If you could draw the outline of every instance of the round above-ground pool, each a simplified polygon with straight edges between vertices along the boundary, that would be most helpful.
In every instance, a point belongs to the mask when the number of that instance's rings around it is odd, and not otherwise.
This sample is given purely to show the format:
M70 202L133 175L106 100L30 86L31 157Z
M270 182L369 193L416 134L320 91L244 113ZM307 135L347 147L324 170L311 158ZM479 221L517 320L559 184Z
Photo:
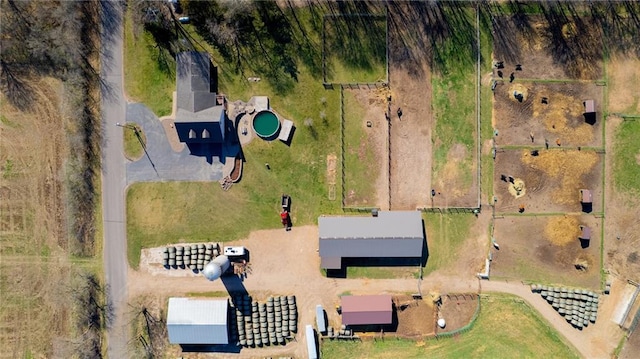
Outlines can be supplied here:
M273 139L278 132L280 128L280 122L276 114L271 111L267 110L263 110L254 115L253 121L253 128L258 136L264 139Z

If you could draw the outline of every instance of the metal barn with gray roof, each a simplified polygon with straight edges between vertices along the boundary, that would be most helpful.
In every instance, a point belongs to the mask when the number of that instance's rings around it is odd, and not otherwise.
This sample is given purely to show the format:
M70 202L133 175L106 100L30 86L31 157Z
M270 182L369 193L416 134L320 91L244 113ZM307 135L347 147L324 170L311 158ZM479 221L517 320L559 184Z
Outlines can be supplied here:
M425 241L425 236L421 213L417 211L381 211L375 216L359 216L319 217L318 221L319 233L319 254L321 258L321 268L326 269L342 269L342 258L370 258L374 257L403 258L421 258Z
M216 344L228 344L228 331L227 327L228 313L228 300L208 300L185 298L175 298L169 298L167 321L167 327L170 344L203 344L207 345Z

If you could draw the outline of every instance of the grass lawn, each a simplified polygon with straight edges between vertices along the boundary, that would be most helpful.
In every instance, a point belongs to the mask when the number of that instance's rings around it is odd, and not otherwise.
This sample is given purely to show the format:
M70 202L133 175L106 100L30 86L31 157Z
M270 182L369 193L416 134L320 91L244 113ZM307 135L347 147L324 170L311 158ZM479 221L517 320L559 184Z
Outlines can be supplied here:
M349 17L328 17L324 19L325 37L325 42L323 47L325 63L326 81L330 83L369 83L387 80L386 71L386 34L387 24L384 16L351 16Z
M457 252L468 236L472 223L476 218L469 214L443 214L427 213L429 214L422 214L427 232L427 243L429 256L424 271L424 276L436 270L445 268L456 260Z
M154 112L159 117L171 114L172 94L175 89L175 60L168 51L156 45L151 34L145 31L135 34L132 26L131 14L127 11L124 33L125 37L124 56L125 92L131 100L142 102Z
M381 171L380 167L381 159L377 158L374 147L375 144L370 142L364 123L363 116L366 112L362 105L358 102L353 93L349 91L344 91L344 115L345 119L344 130L344 152L345 189L346 207L375 207L376 203L376 194L375 185L377 177Z
M146 145L146 137L143 131L137 124L133 123L127 123L126 126L135 126L135 131L132 127L127 128L123 128L124 144L124 153L127 158L131 160L136 160L142 157L144 153L144 149L143 145Z
M327 359L342 358L401 358L405 359L416 358L555 358L579 358L574 348L566 346L555 331L531 308L516 297L496 294L492 294L481 299L481 310L475 325L470 331L451 338L434 339L425 341L398 340L372 341L322 341L321 346L322 357Z
M638 139L640 136L640 120L635 119L625 121L619 126L615 135L614 156L614 182L617 190L631 194L634 196L640 196L640 142Z
M324 90L320 68L311 61L312 49L321 49L321 28L322 4L311 8L285 9L284 13L292 23L299 23L292 31L292 36L301 41L300 50L293 55L298 56L296 80L280 80L269 77L269 73L253 73L265 60L255 54L255 47L240 49L246 62L241 70L237 68L237 63L226 62L218 50L202 39L194 25L186 25L182 28L200 49L210 53L218 69L218 88L232 101L240 99L245 101L256 95L268 96L272 107L285 118L295 121L296 130L290 147L277 141L269 142L256 139L242 148L246 161L241 182L233 186L229 192L223 192L218 183L191 183L181 182L132 184L127 193L128 260L132 267L138 268L140 249L185 241L231 241L244 238L253 230L280 227L279 214L281 193L292 195L292 219L294 225L315 224L319 215L341 213L340 200L328 200L327 155L334 155L340 159L340 96L338 90ZM132 27L128 23L126 49L127 84L130 95L135 94L128 86L147 89L141 94L154 94L153 98L139 98L158 114L165 114L160 110L166 103L166 109L171 108L170 98L175 85L174 73L164 72L163 59L152 51L160 51L152 43L154 39L145 33L140 35L137 42L133 41ZM248 82L246 76L261 75L262 81ZM341 188L339 173L334 187ZM265 163L269 163L271 170L265 168ZM311 118L311 126L306 125Z

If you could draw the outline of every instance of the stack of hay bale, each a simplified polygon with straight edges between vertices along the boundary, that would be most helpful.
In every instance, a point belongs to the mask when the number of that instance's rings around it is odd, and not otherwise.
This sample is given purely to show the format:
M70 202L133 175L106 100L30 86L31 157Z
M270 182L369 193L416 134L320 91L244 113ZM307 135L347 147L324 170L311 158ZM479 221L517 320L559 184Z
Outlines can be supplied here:
M589 325L589 323L595 323L597 318L597 313L599 302L599 295L595 292L583 289L573 289L562 287L556 287L534 284L530 286L533 293L538 293L569 323L575 328L581 330Z
M235 296L232 305L235 310L237 337L237 341L238 345L246 347L259 347L269 345L285 345L288 339L292 339L297 330L297 309L295 296L284 296L268 297L266 303L261 303L252 301L250 296Z
M197 273L198 272L203 270L205 265L220 254L219 251L219 245L216 243L201 244L203 243L189 246L171 246L163 248L163 255L162 264L167 269L184 269L188 268Z

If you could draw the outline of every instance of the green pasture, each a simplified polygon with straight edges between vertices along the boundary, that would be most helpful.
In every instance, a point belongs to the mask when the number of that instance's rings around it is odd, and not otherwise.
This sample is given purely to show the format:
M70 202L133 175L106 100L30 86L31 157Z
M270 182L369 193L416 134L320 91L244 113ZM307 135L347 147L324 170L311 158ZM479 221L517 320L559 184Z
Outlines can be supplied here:
M415 341L413 340L397 339L350 341L321 341L321 357L328 359L349 358L353 359L362 358L401 358L405 359L442 358L580 358L575 349L567 345L561 338L538 313L518 298L509 295L491 294L481 299L481 309L474 326L469 331L453 337Z
M640 136L640 119L630 119L622 122L615 134L614 155L614 166L613 179L617 190L630 194L635 197L640 197L640 142L638 139Z

